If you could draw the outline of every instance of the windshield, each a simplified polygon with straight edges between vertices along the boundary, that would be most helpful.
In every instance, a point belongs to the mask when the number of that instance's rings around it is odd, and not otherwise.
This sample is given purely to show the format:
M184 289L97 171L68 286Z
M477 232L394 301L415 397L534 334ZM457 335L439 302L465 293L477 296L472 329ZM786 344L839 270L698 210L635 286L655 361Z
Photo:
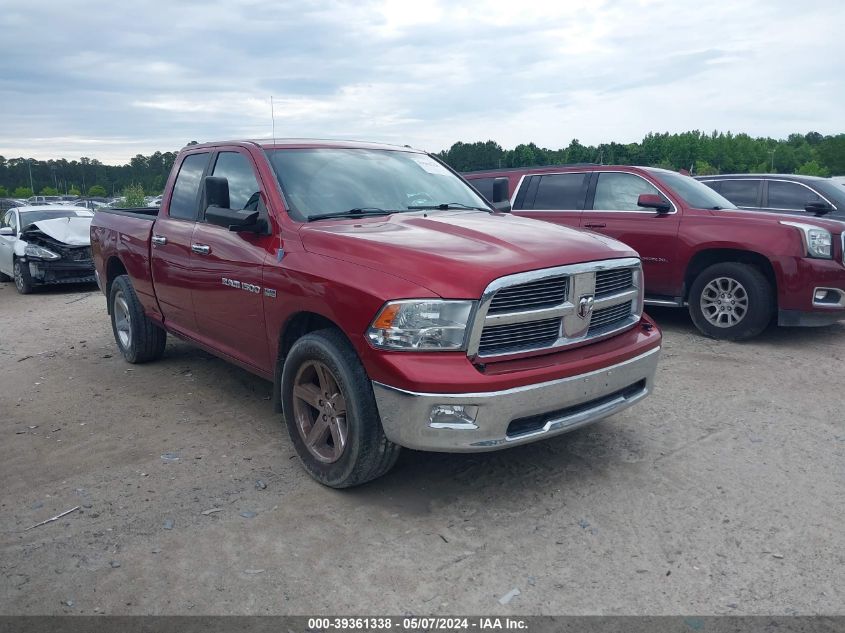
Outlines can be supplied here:
M25 228L31 224L44 220L60 218L75 217L92 217L91 213L81 208L79 211L67 210L62 210L52 211L48 210L20 212L20 227Z
M717 207L721 209L737 209L735 205L715 191L692 177L665 170L649 170L669 187L691 207L702 209L712 209Z
M301 218L307 220L333 214L342 214L354 209L361 210L408 211L411 207L449 205L489 208L488 204L444 166L426 154L391 150L332 148L287 149L268 151L268 155L288 203Z

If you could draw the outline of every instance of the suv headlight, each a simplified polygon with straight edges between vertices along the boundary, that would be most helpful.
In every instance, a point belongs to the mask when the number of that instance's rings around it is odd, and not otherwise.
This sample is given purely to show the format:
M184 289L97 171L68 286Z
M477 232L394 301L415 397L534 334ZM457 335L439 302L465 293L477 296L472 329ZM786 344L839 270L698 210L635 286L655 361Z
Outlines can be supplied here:
M61 256L45 248L32 244L28 244L25 248L25 255L28 257L47 260L53 260L60 259Z
M367 339L376 347L385 349L413 351L426 350L459 350L464 349L468 321L474 305L474 301L419 299L387 302L376 316L367 332Z
M780 223L787 226L791 226L797 229L801 232L807 256L817 258L823 258L828 259L832 258L832 234L827 230L814 225L788 221L781 221Z

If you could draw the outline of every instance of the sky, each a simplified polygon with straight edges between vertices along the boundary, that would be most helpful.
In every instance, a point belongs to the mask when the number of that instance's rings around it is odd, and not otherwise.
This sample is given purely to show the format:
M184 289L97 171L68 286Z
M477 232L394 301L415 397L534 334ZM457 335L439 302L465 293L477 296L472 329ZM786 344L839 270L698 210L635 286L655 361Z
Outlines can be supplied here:
M506 148L529 142L556 149L576 138L583 144L638 141L650 131L722 130L782 138L793 132L835 134L845 131L845 84L843 80L845 1L781 0L706 2L643 0L575 0L506 2L410 1L153 0L132 2L5 0L0 8L0 156L43 159L91 157L111 164L126 163L134 154L177 150L189 142L272 137L271 96L275 115L275 136L353 139L405 144L435 152L458 142L495 140Z

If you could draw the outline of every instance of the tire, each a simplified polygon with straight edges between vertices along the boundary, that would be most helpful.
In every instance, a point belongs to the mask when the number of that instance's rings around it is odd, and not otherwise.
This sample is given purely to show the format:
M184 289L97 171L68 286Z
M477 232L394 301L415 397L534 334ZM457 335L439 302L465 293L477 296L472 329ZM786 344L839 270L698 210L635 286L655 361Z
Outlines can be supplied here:
M369 379L353 348L339 330L325 329L305 335L296 341L285 359L281 379L281 399L285 422L292 442L305 469L316 481L333 488L346 488L362 484L382 476L393 467L402 448L389 441L385 436ZM314 437L310 443L305 440L311 431Z
M142 306L127 275L120 275L113 280L109 296L109 303L113 333L119 349L128 362L134 364L156 360L162 356L166 345L166 332L150 320L145 314Z
M26 262L16 258L13 265L13 276L16 288L19 293L25 295L30 294L34 291L35 285L32 280L28 266Z
M734 262L726 262L709 266L697 276L691 287L688 301L691 318L698 329L705 335L712 338L736 341L747 340L762 333L772 320L776 305L773 287L763 273L753 266Z

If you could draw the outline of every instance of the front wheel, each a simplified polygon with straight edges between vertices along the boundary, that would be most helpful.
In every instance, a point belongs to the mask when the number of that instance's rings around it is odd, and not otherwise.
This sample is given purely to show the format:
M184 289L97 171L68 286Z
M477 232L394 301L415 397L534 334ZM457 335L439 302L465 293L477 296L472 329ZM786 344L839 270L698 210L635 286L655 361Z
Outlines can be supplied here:
M758 269L746 264L727 262L713 265L701 272L692 284L688 301L691 318L698 329L707 336L718 339L731 340L746 340L759 334L770 324L775 308L774 290L768 279Z
M26 262L22 262L20 259L15 259L13 266L13 275L16 288L19 293L24 295L32 293L34 289L34 284L32 280L29 268Z
M162 356L166 343L166 332L151 321L145 314L142 306L127 275L120 275L113 280L109 296L111 319L115 340L122 354L127 361L134 364L156 360Z
M307 472L320 483L335 488L345 488L363 484L384 474L393 467L401 449L385 437L370 382L353 348L338 330L327 329L308 334L296 341L284 361L281 383L281 398L286 426L297 453Z

